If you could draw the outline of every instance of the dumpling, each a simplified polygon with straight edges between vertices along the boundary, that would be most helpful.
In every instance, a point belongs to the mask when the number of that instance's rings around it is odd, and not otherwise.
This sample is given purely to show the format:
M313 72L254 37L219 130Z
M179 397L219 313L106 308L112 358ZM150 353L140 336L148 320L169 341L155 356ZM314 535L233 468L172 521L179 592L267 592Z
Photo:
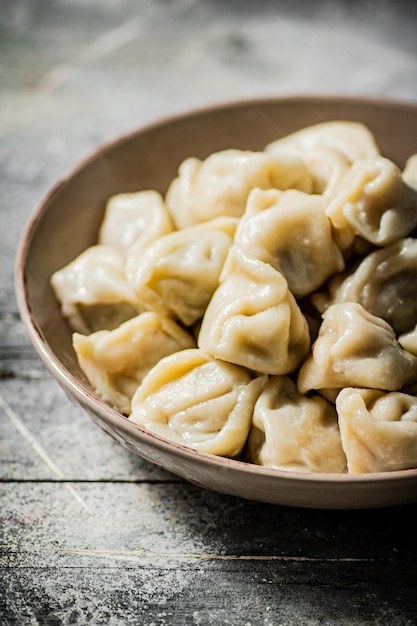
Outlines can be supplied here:
M266 148L267 153L274 154L276 150L295 150L304 153L308 153L319 148L328 148L337 151L351 163L355 162L356 160L378 155L379 149L373 135L367 127L361 123L349 121L331 121L312 125L290 134L271 143Z
M111 246L96 245L87 249L68 265L54 273L51 278L51 284L60 303L63 315L67 318L72 328L78 332L85 334L106 328L111 330L117 327L121 323L144 311L146 307L140 300L128 283L124 269L124 257L121 252Z
M247 371L233 364L210 358L199 349L189 349L163 358L147 375L133 397L130 419L144 429L160 436L203 452L224 456L235 457L241 453L248 435L255 403L267 380L267 376L251 377Z
M196 158L188 158L180 166L178 175L169 186L166 196L166 202L177 228L184 228L222 216L239 217L243 214L249 192L255 187L266 189L274 188L285 189L292 187L306 191L311 190L311 176L299 155L281 154L275 158L263 152L244 151L235 149L230 149L212 154L203 161Z
M86 336L78 333L73 334L73 344L80 367L93 387L103 400L107 402L124 414L129 414L131 399L141 381L148 372L161 358L184 349L195 347L195 341L188 333L173 321L159 316L152 312L145 312L127 321L112 331L104 330Z
M351 163L347 157L335 149L323 146L315 149L301 155L311 174L313 182L312 193L323 195L325 199L331 196L336 188L351 166Z
M349 248L356 234L375 245L384 246L408 235L417 226L417 191L406 184L403 179L399 168L391 161L381 156L360 160L353 164L350 169L335 189L326 209L326 214L330 219L335 230L335 240L342 249Z
M415 286L417 282L417 239L406 238L381 249L376 250L367 255L354 271L335 277L329 281L326 292L314 294L311 299L320 312L332 304L344 302L358 302L369 312L387 321L393 328L397 335L410 331L417 323L417 300Z
M110 245L116 247L124 253L133 245L141 248L157 238L174 230L172 219L165 205L162 197L156 190L145 190L133 193L123 193L112 196L107 203L104 217L99 231L98 244Z
M360 473L395 471L417 467L417 398L401 392L393 392L387 393L378 390L345 388L339 393L336 402L343 448L346 454L349 473L355 474Z
M412 354L417 355L417 324L413 329L408 331L409 332L404 333L398 337L398 341L403 348Z
M300 368L297 382L299 391L304 394L313 389L337 389L347 387L363 387L387 390L397 390L417 378L417 357L402 349L395 336L393 329L383 320L367 312L360 304L348 302L331 306L324 314L318 337L312 347L312 353Z
M225 217L170 233L151 243L141 254L128 256L126 268L129 283L137 295L150 309L174 318L187 326L191 325L202 317L209 301L219 282L219 276L229 249L232 243L238 219Z
M247 254L271 265L283 274L287 281L290 291L297 297L302 297L316 290L332 275L343 270L345 265L341 251L332 240L331 224L324 212L324 201L321 196L293 190L282 191L254 189L249 196L245 213L241 219L236 232L234 243Z
M402 175L404 181L410 186L417 190L417 154L412 154L408 159L405 165Z
M346 472L346 458L342 448L335 407L320 396L308 397L300 394L293 380L286 376L272 376L255 404L252 427L248 438L247 451L248 460L257 464L274 468L313 472Z
M242 250L233 245L230 251L221 276L221 283L215 292L204 315L198 339L198 346L213 357L226 360L258 372L274 374L287 374L295 369L306 355L310 346L308 324L293 296L283 275L271 266L245 254Z

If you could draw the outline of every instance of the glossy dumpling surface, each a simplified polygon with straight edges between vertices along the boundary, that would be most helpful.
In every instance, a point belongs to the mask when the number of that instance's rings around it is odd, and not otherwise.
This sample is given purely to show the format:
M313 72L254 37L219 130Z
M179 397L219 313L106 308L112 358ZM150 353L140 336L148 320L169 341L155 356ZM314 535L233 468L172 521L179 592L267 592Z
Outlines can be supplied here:
M417 356L417 323L416 326L411 330L399 336L398 339L399 342L402 347L409 352Z
M145 190L140 192L118 194L111 197L107 203L104 217L99 232L98 243L113 246L125 253L133 246L141 248L157 238L174 230L174 226L170 215L160 194L153 190Z
M87 336L77 333L73 334L73 345L80 366L92 386L100 396L104 400L123 413L129 415L131 399L141 381L151 368L162 358L172 353L195 346L195 341L190 335L173 321L159 316L152 312L145 312L127 321L112 331L104 330L98 331Z
M140 299L151 309L175 319L188 326L192 324L202 317L209 301L219 282L219 277L237 226L237 219L224 217L215 219L196 226L175 231L154 241L140 254L133 254L128 257L126 271L130 285Z
M172 182L166 194L166 202L177 228L183 228L221 216L240 217L244 211L249 193L255 186L264 189L276 188L280 189L295 188L307 191L311 190L311 176L301 158L295 155L281 153L275 158L263 152L258 152L229 149L211 155L203 161L193 157L185 160L180 166L178 176Z
M383 248L371 252L361 262L354 271L341 275L330 280L327 293L315 294L312 299L319 310L323 311L331 304L342 302L358 302L369 312L387 321L393 328L398 335L410 331L417 323L417 299L416 295L417 273L417 239L406 238Z
M377 245L387 245L408 235L417 224L417 191L406 184L402 177L400 169L391 161L381 156L356 161L335 188L333 195L326 209L326 213L330 219L338 237L338 244L345 248L349 242L355 235L359 235L371 243Z
M349 473L360 473L395 471L417 467L417 398L401 392L393 392L387 393L378 390L346 388L339 393L336 403L343 447L346 454Z
M165 357L147 375L133 397L131 420L146 430L168 439L204 452L225 456L234 457L240 454L246 441L250 428L254 405L266 381L266 376L253 378L242 368L232 364L210 358L198 349L190 349Z
M302 394L314 389L335 389L347 387L365 387L389 390L397 390L417 378L417 358L403 349L398 342L392 328L384 320L369 313L359 304L355 303L334 304L325 312L318 336L312 347L312 353L301 367L298 377L298 388Z
M417 154L412 154L407 160L402 175L405 182L410 186L417 189Z
M290 291L297 297L303 297L320 287L331 275L344 270L345 263L341 252L332 239L331 224L324 212L325 203L321 195L309 194L294 190L283 191L254 189L249 196L246 211L241 219L235 235L235 244L246 253L272 266L283 274L287 281Z
M114 329L121 323L143 311L147 308L128 283L124 266L124 256L120 251L111 246L103 245L97 245L89 248L66 266L53 274L51 278L51 284L61 305L63 315L67 318L72 328L78 332L85 334L102 329Z
M312 177L312 193L322 195L326 199L330 197L351 166L351 163L347 157L335 149L326 146L322 146L302 154L302 157Z
M334 406L318 395L309 397L300 394L291 378L284 376L272 376L255 405L252 426L248 441L247 452L250 461L260 465L281 469L289 469L297 471L326 472L346 472L346 459L342 448L336 413Z
M283 275L268 264L244 254L242 250L233 245L230 251L221 278L221 284L215 292L204 315L198 339L198 346L211 356L238 364L258 372L273 374L286 374L294 370L305 356L310 344L308 325Z
M324 148L334 150L353 164L356 160L379 154L379 149L373 135L367 127L361 123L348 121L330 121L312 125L290 134L271 143L266 148L267 152L273 154L278 150L296 150L306 155L317 149Z

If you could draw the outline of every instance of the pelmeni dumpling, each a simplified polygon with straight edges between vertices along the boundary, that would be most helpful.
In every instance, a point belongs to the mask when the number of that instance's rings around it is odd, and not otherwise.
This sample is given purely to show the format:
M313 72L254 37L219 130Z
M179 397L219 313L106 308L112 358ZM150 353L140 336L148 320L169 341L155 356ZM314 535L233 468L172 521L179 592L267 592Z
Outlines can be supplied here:
M77 333L73 334L73 344L80 367L93 387L101 398L126 415L130 413L132 396L148 371L162 358L174 352L195 347L195 341L188 333L173 321L159 316L152 312L145 312L120 325L117 329L99 331L87 336Z
M292 379L286 376L272 376L255 404L252 427L248 438L247 453L248 460L259 465L281 469L314 472L346 472L346 458L342 448L335 407L322 397L301 395Z
M283 275L268 264L247 255L234 245L230 250L221 277L221 284L215 292L204 315L198 339L198 346L211 356L244 366L258 372L273 374L287 374L295 369L306 355L310 346L308 324L293 296Z
M121 323L144 311L146 307L140 300L128 283L124 269L124 256L120 251L111 246L97 245L87 249L68 265L54 273L51 278L51 284L61 305L63 315L67 318L72 328L78 332L85 334L103 329L114 329Z
M347 157L340 152L330 147L323 146L302 154L302 157L312 175L313 185L311 193L320 194L326 199L332 195L335 189L347 172L351 166L351 163Z
M153 190L145 190L133 193L123 193L112 196L107 203L104 218L101 224L98 237L98 243L113 246L125 253L133 244L141 248L157 238L174 230L172 219L165 205L161 194Z
M417 190L417 154L412 154L407 160L402 175L404 181L410 186Z
M383 248L374 251L366 256L353 272L341 275L330 280L328 285L327 292L314 294L312 301L322 313L329 305L342 302L358 302L369 312L387 321L393 328L397 335L410 331L417 323L417 300L415 287L417 283L417 239L407 238Z
M335 238L339 246L343 249L349 248L356 234L375 245L384 246L408 235L417 226L417 191L406 184L403 179L399 168L391 161L381 156L356 161L335 189L326 209L326 213L330 219L335 230Z
M300 369L297 382L299 391L304 394L314 389L337 389L347 387L363 387L390 390L397 390L417 378L417 357L407 352L400 346L390 325L380 318L372 315L359 304L350 302L332 305L324 314L318 337L312 347L312 353Z
M267 380L267 376L253 378L244 369L233 364L210 358L199 349L189 349L163 358L147 375L133 397L130 419L144 429L160 436L203 452L224 456L235 457L241 453L248 435L255 403Z
M154 241L140 254L128 256L126 270L130 285L137 295L149 308L167 316L170 316L188 326L192 324L202 317L209 301L219 282L219 276L229 249L232 243L238 220L234 218L223 217L195 226L172 232Z
M290 291L297 297L303 297L317 289L332 275L343 270L345 263L341 252L332 239L331 224L324 212L324 200L321 196L293 190L282 191L254 189L249 196L245 213L241 219L235 235L235 244L246 253L272 266L283 274L287 281Z
M347 457L348 471L353 474L361 473L395 471L417 467L417 398L401 392L393 392L387 393L378 390L345 388L339 394L336 401L342 444Z
M304 154L309 153L319 148L327 148L337 151L351 163L355 162L356 160L378 155L379 149L373 135L367 127L361 123L348 121L331 121L312 125L290 134L271 143L265 148L268 153L273 154L278 150L295 150Z
M403 348L412 354L417 355L417 323L414 328L403 334L398 337L398 341Z
M311 190L311 176L301 158L296 155L281 153L275 158L263 152L258 152L229 149L211 155L203 161L193 157L185 160L180 166L178 177L173 180L166 194L166 202L177 228L183 228L207 221L220 216L240 217L244 211L249 193L255 186L264 189L276 188L280 189L295 188L307 191Z

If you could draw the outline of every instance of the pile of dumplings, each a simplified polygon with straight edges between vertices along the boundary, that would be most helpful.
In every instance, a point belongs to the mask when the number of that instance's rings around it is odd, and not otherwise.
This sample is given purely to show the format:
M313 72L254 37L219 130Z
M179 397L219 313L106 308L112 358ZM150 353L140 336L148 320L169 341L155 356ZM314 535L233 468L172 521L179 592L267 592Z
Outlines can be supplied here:
M164 196L153 189L119 194L109 198L96 243L50 278L64 315L73 329L73 344L81 370L100 397L143 429L196 450L264 466L302 472L360 473L393 471L417 467L417 154L410 156L403 170L382 155L369 128L357 122L333 121L307 127L267 145L262 151L227 149L202 159L186 158Z

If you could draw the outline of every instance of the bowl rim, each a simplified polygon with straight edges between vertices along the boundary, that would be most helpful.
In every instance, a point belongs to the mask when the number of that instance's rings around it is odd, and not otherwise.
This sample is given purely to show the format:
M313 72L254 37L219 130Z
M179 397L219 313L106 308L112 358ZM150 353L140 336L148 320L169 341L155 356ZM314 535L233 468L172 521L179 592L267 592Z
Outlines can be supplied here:
M99 398L67 369L49 346L32 316L26 284L25 271L29 249L37 227L53 198L67 182L91 162L136 136L156 128L183 120L191 116L196 117L220 110L269 104L298 102L303 103L351 103L378 107L393 107L400 110L417 112L417 101L382 96L302 93L230 99L184 109L180 111L160 116L119 134L112 139L103 142L79 159L61 175L36 206L23 229L17 246L14 273L15 294L19 313L25 329L37 354L57 382L86 409L97 415L110 427L124 432L164 452L169 451L193 461L221 469L227 468L263 477L276 478L288 481L322 485L326 483L358 485L414 480L417 476L417 468L357 474L299 471L261 466L244 461L206 453L170 440L143 429Z

